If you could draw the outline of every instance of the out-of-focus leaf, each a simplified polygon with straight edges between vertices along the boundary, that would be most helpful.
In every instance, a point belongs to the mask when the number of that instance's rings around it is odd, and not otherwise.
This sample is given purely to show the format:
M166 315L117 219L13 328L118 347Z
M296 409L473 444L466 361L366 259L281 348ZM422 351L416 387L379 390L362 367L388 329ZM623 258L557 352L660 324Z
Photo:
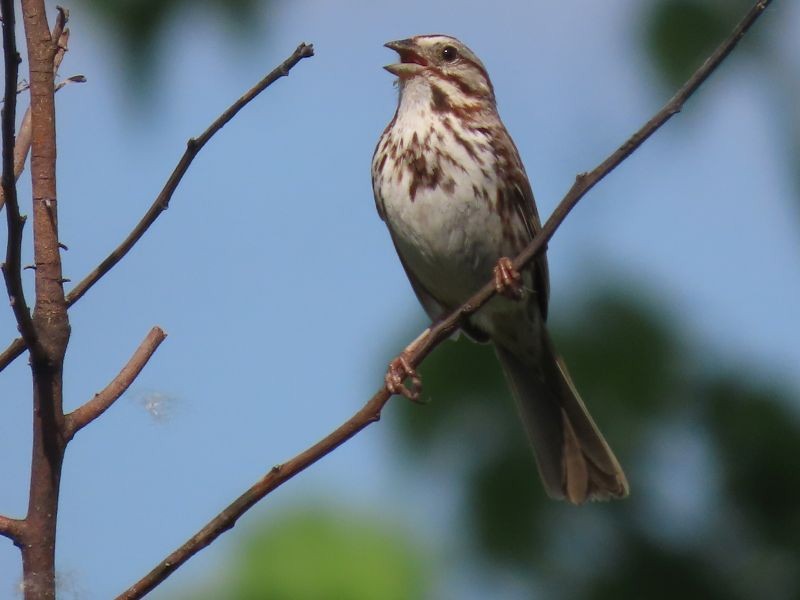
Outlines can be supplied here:
M274 0L81 0L85 7L111 35L109 37L118 41L118 49L121 53L133 83L139 84L152 80L159 61L155 60L163 47L163 35L170 20L189 13L207 12L221 16L220 23L231 28L236 34L229 37L234 40L254 31L257 11L266 4L270 6ZM142 89L142 85L133 85L133 89Z
M730 32L752 3L746 0L658 0L644 19L644 37L647 51L669 88L674 88L683 83L688 77ZM752 47L753 37L759 35L756 30L748 35L748 46ZM741 54L741 49L737 49L737 54Z
M507 451L480 464L472 473L468 484L470 491L470 511L474 519L473 527L478 547L489 556L507 563L529 563L532 555L545 546L546 534L546 525L540 518L542 509L548 500L542 492L534 459L530 447L514 444Z
M597 292L575 311L569 321L555 331L557 341L584 400L600 421L612 428L617 419L621 430L627 430L630 421L637 421L673 400L671 396L678 374L683 367L679 345L663 317L642 303L608 292Z
M800 502L800 468L800 421L789 409L788 393L765 383L759 375L739 370L732 376L693 352L682 325L671 321L629 290L626 295L595 291L553 333L579 389L630 477L632 498L574 508L547 499L536 474L535 464L491 349L464 341L446 344L422 367L423 382L434 403L427 407L405 406L396 422L410 447L425 447L416 466L463 474L466 510L462 530L470 535L478 561L488 570L499 567L532 594L543 587L559 598L748 598L756 596L787 599L800 595ZM696 436L714 459L702 463L688 479L683 475L692 455L691 436ZM701 511L693 517L704 525L673 536L674 517L688 510ZM686 435L658 441L671 446L666 454L654 435L668 423L680 423L688 428ZM431 448L441 451L436 460L430 458ZM656 478L664 485L647 488Z
M349 509L328 506L320 509L300 509L277 515L252 531L233 558L233 565L220 584L191 595L195 599L225 598L232 600L317 600L327 598L342 600L403 600L429 597L430 570L426 565L423 552L400 529L388 526L372 515L356 514Z
M724 492L728 500L734 502L761 538L800 552L800 467L800 418L788 411L783 400L786 395L777 390L754 389L740 381L723 380L713 383L708 392L709 401L706 416L709 426L719 443L719 451L726 468L724 475Z
M695 556L684 554L652 543L641 537L629 541L625 548L624 557L610 570L590 583L583 597L589 600L616 600L626 598L646 598L654 600L674 600L679 598L711 600L730 600L732 596L724 581Z

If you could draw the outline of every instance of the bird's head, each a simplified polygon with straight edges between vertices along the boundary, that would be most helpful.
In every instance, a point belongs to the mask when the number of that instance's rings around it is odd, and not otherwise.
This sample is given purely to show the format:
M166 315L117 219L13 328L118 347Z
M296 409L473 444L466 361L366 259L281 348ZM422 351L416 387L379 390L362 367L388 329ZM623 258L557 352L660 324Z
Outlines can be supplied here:
M457 39L447 35L436 34L415 36L411 38L386 43L385 46L397 52L401 62L385 66L385 69L399 78L401 85L417 77L424 77L430 80L438 80L455 87L465 95L486 99L494 99L494 90L485 68L476 55L465 45Z

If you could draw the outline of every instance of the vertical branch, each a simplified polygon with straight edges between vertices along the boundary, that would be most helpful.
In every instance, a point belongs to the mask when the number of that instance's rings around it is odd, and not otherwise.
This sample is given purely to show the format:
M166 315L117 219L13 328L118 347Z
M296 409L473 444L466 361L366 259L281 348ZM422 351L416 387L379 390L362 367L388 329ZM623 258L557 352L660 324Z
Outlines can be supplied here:
M15 149L14 173L17 180L22 173L32 144L31 117L31 107L29 106L24 115L19 126ZM65 28L68 17L68 11L59 7L58 17L53 29L52 40L58 40L57 52L54 59L53 72L54 77L58 74L58 70L68 48L70 30ZM58 86L54 89L58 92Z
M31 351L31 366L33 378L33 441L29 501L22 547L25 600L55 600L55 555L56 529L60 481L65 447L62 380L64 359L70 331L64 292L58 233L56 182L56 142L53 69L59 35L54 39L48 26L44 0L21 0L29 63L31 134L31 162L36 300L32 318L39 352ZM59 11L59 21L66 21L66 13Z
M31 171L33 194L33 214L36 296L34 319L37 329L45 325L52 334L47 342L49 351L57 354L65 349L68 332L60 253L57 231L56 162L56 143L53 66L58 42L52 39L46 16L44 0L22 0L23 14L29 60L31 119Z
M36 334L24 294L21 275L21 251L23 228L25 220L20 214L14 172L15 128L18 70L20 58L17 50L15 32L15 13L13 0L3 0L0 4L2 8L3 51L5 72L4 91L4 102L2 112L2 190L7 206L7 242L6 259L2 266L3 274L10 302L21 336L32 353L37 351Z
M14 176L17 181L22 174L31 146L31 110L29 106L20 123L14 148ZM69 37L70 33L68 29L64 29L68 15L68 11L62 10L53 29L53 39L58 39L58 48L54 61L54 76L57 76L58 69L68 48ZM4 191L0 188L0 211L5 203ZM54 89L58 90L64 83L63 82Z

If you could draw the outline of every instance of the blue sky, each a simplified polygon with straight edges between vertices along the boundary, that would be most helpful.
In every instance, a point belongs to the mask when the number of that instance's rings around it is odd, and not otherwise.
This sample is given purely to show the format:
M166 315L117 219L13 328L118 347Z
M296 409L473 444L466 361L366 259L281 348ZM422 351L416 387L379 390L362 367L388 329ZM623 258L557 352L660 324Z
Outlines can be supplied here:
M637 38L644 4L633 0L542 2L437 2L373 3L314 1L289 2L264 18L265 34L236 45L208 14L184 15L173 23L152 75L152 97L139 106L110 38L73 6L72 41L61 74L86 74L89 83L58 93L59 207L66 276L78 281L130 230L160 189L186 143L301 41L314 42L318 56L302 63L231 122L198 157L168 210L131 254L74 308L65 387L69 410L89 398L114 376L153 324L170 334L129 394L70 445L63 478L58 560L65 598L103 599L121 591L182 542L273 465L301 451L352 414L378 388L394 342L424 320L373 205L368 169L375 142L393 113L396 97L391 76L379 68L393 59L383 42L419 33L442 32L460 37L483 59L493 79L503 117L523 156L543 217L549 214L577 173L594 167L659 108L669 95L655 81ZM783 109L768 66L735 54L675 119L586 197L550 243L553 317L597 283L640 290L674 318L681 335L711 362L751 365L795 390L800 389L797 300L800 295L800 244L797 193L791 182L785 134L775 113ZM397 520L418 527L437 518L438 503L417 511L406 499L427 493L394 453L381 422L281 489L240 524L312 498L334 498L358 506L389 506ZM18 517L25 511L30 440L29 371L20 359L0 376L0 482L0 513ZM778 2L757 26L771 28L776 56L797 66L800 7ZM223 563L236 531L183 567L155 598L209 575ZM19 581L18 551L0 539L0 597ZM1 313L0 330L9 341L16 331L9 311ZM159 399L167 417L154 419L143 404Z

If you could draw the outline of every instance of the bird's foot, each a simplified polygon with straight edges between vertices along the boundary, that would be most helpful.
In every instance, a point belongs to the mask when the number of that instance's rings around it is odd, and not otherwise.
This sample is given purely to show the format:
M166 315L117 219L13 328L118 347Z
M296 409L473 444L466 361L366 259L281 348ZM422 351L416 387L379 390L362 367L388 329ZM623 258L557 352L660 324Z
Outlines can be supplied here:
M523 291L520 274L514 267L511 261L508 257L501 257L494 268L495 288L498 293L512 300L521 300L523 297Z
M392 394L398 394L416 403L423 403L420 399L420 394L422 387L422 383L420 378L416 371L410 364L408 360L408 355L407 350L390 362L385 378L385 385L387 390ZM405 379L410 379L409 386L404 385Z

